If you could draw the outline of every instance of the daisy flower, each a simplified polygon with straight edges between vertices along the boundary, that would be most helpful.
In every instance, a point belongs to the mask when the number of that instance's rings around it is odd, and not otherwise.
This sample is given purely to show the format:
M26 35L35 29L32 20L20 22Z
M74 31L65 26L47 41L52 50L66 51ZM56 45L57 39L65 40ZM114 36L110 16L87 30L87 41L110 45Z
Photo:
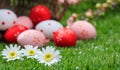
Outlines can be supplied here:
M48 46L44 49L43 47L41 53L39 54L39 58L38 59L39 63L46 63L44 64L49 66L50 66L50 65L58 62L59 60L60 62L60 58L61 58L59 50L54 50L56 49L51 46Z
M22 49L23 55L23 56L27 56L27 58L37 58L39 53L40 53L40 49L39 51L38 46L33 47L32 45L25 45L25 47L24 45L25 49Z
M6 46L8 45L4 46L7 48L3 49L1 56L2 55L4 59L8 59L6 60L8 61L19 59L22 59L22 54L20 50L20 46L17 46L17 44L14 45L10 44L10 46Z

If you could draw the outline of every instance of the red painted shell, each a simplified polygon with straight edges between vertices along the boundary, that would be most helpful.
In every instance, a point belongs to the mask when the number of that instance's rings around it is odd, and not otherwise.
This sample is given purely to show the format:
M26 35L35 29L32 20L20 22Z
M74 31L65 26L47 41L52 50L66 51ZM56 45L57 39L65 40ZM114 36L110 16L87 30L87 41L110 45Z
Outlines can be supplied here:
M51 13L48 7L47 7L43 5L36 5L38 6L34 6L31 10L30 13L30 17L34 24L35 25L42 21L47 20L51 18Z
M76 45L76 41L77 41L76 35L74 31L68 28L62 28L58 30L54 33L54 41L55 45L63 47L67 47L74 46Z
M20 25L16 25L12 27L7 30L4 37L6 42L13 43L17 43L17 38L20 33L28 29L27 27Z

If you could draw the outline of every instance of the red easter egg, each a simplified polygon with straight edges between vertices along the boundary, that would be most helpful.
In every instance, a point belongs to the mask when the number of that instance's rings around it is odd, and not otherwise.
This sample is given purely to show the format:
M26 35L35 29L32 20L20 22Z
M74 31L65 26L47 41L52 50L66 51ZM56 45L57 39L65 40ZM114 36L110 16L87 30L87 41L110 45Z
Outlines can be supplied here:
M76 44L77 39L76 35L74 31L68 28L62 28L58 30L54 33L53 38L54 36L53 42L54 40L55 45L63 47L68 46L75 46Z
M42 21L47 20L51 18L51 13L48 7L47 7L43 5L36 5L38 6L34 6L31 10L30 13L30 17L34 24L35 25Z
M28 29L27 27L20 25L16 25L10 28L5 32L5 36L4 37L6 42L12 43L16 43L17 42L17 38L20 33Z

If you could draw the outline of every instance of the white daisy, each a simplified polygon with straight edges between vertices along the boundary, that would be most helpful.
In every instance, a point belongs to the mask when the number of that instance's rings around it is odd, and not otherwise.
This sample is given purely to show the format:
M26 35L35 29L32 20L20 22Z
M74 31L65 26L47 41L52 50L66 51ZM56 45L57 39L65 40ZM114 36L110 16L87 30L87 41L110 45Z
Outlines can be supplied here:
M40 49L39 51L38 46L33 47L32 45L25 45L25 47L24 45L25 49L22 49L23 55L23 56L27 56L27 58L37 58L38 56L39 53L40 55Z
M44 48L42 48L42 51L39 55L39 60L38 58L39 63L46 63L44 64L49 66L50 66L50 65L58 62L59 60L60 62L60 58L61 58L59 50L54 50L56 49L51 46L47 46L44 50Z
M8 45L4 46L7 48L3 49L1 56L2 54L3 56L4 57L2 58L7 59L7 61L15 60L18 59L22 59L22 54L20 50L20 46L17 46L17 44L14 45L10 44L10 46L6 46Z

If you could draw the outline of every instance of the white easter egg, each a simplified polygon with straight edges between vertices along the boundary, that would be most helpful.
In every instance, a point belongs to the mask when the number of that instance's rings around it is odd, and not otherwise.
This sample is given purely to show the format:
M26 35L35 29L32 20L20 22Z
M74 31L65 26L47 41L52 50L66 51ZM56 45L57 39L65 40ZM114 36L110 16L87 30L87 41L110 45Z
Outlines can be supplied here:
M33 24L30 18L26 16L21 16L17 18L16 23L18 25L22 25L30 29L33 28Z
M53 39L53 33L59 29L64 27L57 21L53 20L45 20L47 21L43 21L36 25L35 29L38 30L40 30L42 33L43 31L43 33L47 38L52 39Z
M15 22L17 18L16 14L12 11L8 9L0 9L0 30L3 31L4 31L13 26L16 22Z
M21 46L28 45L36 46L41 47L45 45L48 41L45 37L43 33L37 30L36 30L30 29L32 30L27 30L21 33L17 38L18 45L19 43Z

